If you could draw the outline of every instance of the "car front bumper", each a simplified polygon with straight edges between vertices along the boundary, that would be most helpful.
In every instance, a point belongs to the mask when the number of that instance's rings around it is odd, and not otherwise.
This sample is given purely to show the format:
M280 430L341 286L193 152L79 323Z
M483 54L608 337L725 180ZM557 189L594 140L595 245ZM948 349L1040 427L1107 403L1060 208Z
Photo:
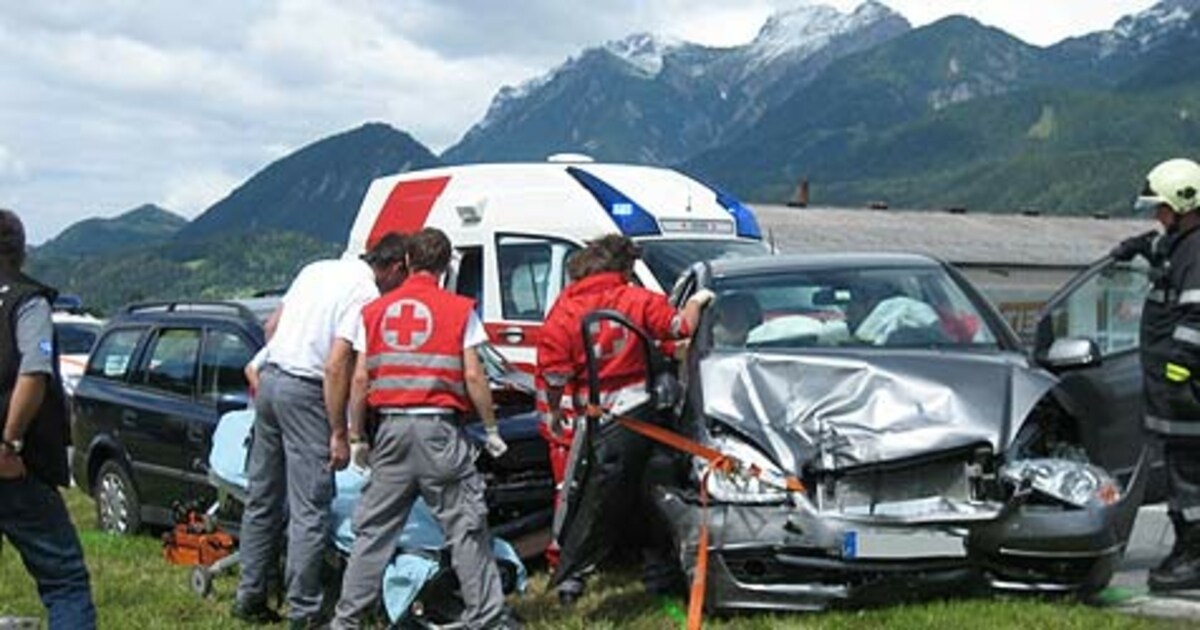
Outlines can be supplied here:
M1121 501L1111 505L1075 509L1013 503L986 519L901 524L851 518L808 510L788 504L768 505L717 504L708 506L709 554L706 606L713 610L818 610L841 605L868 605L951 595L996 592L1027 592L1047 594L1089 594L1107 584L1123 553L1145 487L1144 464L1131 480ZM704 513L695 498L677 489L659 487L655 492L655 503L671 529L683 567L691 576L695 572L696 548Z

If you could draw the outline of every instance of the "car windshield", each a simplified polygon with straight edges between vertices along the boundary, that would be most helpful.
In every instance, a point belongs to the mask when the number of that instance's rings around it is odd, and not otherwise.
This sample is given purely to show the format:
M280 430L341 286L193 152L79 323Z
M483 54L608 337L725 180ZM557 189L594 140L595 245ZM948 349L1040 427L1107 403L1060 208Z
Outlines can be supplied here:
M717 240L711 239L673 240L644 240L637 242L642 251L642 258L662 288L669 291L680 274L695 262L728 258L738 258L767 255L771 252L763 242L750 240Z
M712 317L706 317L715 348L914 347L998 347L997 335L954 279L941 267L922 266L854 269L841 268L824 270L800 269L793 272L727 279L718 284Z
M80 323L55 323L54 327L58 341L60 354L67 355L85 355L89 353L92 346L100 329L99 325Z

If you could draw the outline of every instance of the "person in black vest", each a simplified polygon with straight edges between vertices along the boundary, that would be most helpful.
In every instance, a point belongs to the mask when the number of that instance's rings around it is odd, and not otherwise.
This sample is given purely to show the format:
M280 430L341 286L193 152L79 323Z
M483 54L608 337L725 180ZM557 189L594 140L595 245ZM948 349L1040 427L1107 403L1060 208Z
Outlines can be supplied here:
M6 407L0 453L0 534L16 548L36 584L49 618L49 629L94 629L95 615L88 574L79 540L57 487L69 485L67 449L69 427L59 374L50 305L56 292L21 273L25 255L25 236L22 223L14 212L0 209L0 324L5 330L0 336L0 382Z
M1145 427L1162 440L1168 486L1168 513L1175 529L1174 547L1164 561L1149 573L1149 585L1152 591L1171 591L1200 588L1200 164L1184 158L1165 161L1150 171L1135 208L1143 214L1151 214L1163 226L1163 233L1151 232L1125 240L1111 254L1120 261L1141 255L1149 261L1153 285L1142 310L1140 340L1145 396Z

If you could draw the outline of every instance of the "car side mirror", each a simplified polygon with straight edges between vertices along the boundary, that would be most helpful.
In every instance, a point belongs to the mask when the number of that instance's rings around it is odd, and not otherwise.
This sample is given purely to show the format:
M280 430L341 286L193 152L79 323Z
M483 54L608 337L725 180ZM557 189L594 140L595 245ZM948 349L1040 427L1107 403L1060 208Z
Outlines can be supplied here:
M1092 339L1067 337L1055 339L1041 358L1040 363L1051 369L1074 369L1095 366L1101 364L1101 355L1098 345Z
M227 413L247 409L250 405L250 398L248 393L223 393L218 396L216 403L216 407L219 417Z

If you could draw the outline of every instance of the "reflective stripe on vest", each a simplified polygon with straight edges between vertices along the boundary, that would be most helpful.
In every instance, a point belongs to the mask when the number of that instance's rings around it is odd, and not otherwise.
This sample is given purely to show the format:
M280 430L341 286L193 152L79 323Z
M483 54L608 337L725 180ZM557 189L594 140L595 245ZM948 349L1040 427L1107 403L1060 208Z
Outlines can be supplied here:
M382 367L409 367L451 370L459 372L463 372L463 362L461 356L454 356L436 355L408 352L387 352L367 357L366 366L370 371Z
M373 390L384 390L415 391L419 392L438 391L450 392L462 396L466 395L465 385L460 381L434 377L418 376L411 377L383 377L371 379L369 387Z
M1184 437L1200 437L1200 421L1188 421L1170 420L1150 415L1145 415L1145 425L1147 429L1156 433L1169 436Z
M1200 289L1191 289L1180 292L1177 302L1179 304L1200 304Z
M1193 345L1200 346L1200 331L1183 325L1178 325L1174 330L1172 339Z
M1161 289L1157 289L1149 292L1146 296L1147 301L1158 303L1164 303L1166 299L1165 291Z

